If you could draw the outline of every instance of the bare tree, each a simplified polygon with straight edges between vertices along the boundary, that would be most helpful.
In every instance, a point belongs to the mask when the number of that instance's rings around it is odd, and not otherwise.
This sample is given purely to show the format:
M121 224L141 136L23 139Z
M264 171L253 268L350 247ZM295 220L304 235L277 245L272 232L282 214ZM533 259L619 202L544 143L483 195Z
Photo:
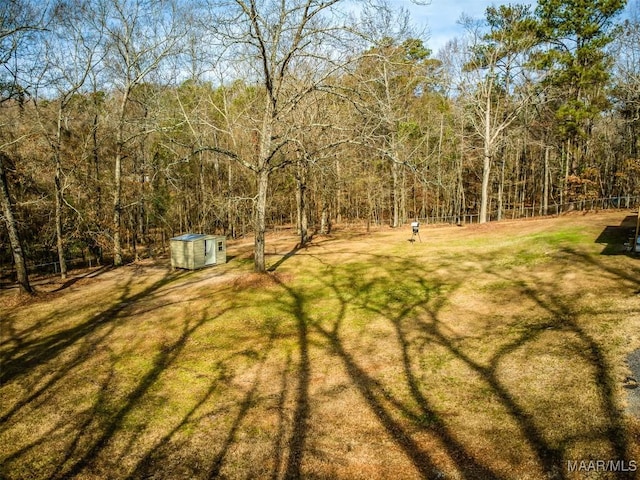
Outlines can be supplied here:
M295 158L294 175L296 186L297 222L297 232L300 238L299 245L304 246L310 239L310 221L319 226L318 231L322 234L328 234L331 230L330 207L333 189L331 183L336 183L337 179L325 180L332 176L331 172L339 147L352 141L351 133L340 126L343 102L341 98L331 93L319 91L306 97L294 118L296 124L306 127L297 131L291 147L290 155ZM310 213L310 204L309 197L310 183L315 179L319 190L320 204L315 206L320 212L320 221Z
M629 4L629 15L619 30L612 49L615 53L614 74L614 95L618 101L619 107L628 131L626 143L629 157L637 159L640 155L640 27L640 0L635 0Z
M247 125L255 136L255 151L248 153L236 148L229 150L218 147L220 142L204 142L200 147L215 151L239 162L253 173L256 184L254 229L255 233L254 267L257 272L266 271L265 254L266 214L268 201L269 179L273 172L289 164L293 160L284 156L284 149L295 138L294 131L302 127L290 121L292 115L299 107L302 100L316 90L326 86L327 80L344 65L344 45L339 42L346 29L336 21L338 0L300 0L259 2L255 0L236 0L225 2L212 2L210 6L215 18L211 23L214 35L226 52L220 62L224 65L234 64L241 68L238 76L259 86L252 107L247 109Z
M485 34L482 29L483 25L463 17L462 21L470 35L469 56L464 69L470 74L458 90L472 92L468 97L470 113L469 118L477 135L482 139L483 155L481 198L479 222L484 224L488 219L489 189L493 162L499 145L503 140L505 131L516 119L521 111L538 92L527 88L527 82L523 52L535 45L536 40L530 25L529 8L525 6L502 6L487 8L487 22L489 29Z
M399 227L405 220L406 202L403 185L407 169L413 167L412 163L420 148L423 136L419 134L419 128L411 107L419 102L427 87L433 61L428 58L430 54L420 39L411 38L400 41L390 38L383 38L379 43L364 53L358 64L358 69L354 72L358 106L361 129L361 141L362 145L387 162L391 171L391 190L392 204L391 227ZM412 137L420 137L417 142L413 142Z
M63 166L64 137L69 128L69 115L68 108L74 96L80 92L91 74L96 72L103 56L102 43L102 31L88 28L87 5L80 2L59 3L53 12L53 17L43 42L43 55L41 84L34 95L35 106L41 128L51 150L55 169L54 180L56 245L57 247L61 278L66 278L67 270L64 245L63 222L65 203L64 192L66 188ZM41 102L47 105L44 109L40 106Z
M101 0L95 2L94 19L96 30L104 30L107 51L104 63L105 80L117 97L114 115L115 135L114 170L113 219L113 261L116 266L122 265L121 220L123 211L122 196L122 184L123 162L131 153L128 149L133 140L150 132L154 128L147 125L145 119L130 118L130 105L134 90L145 82L151 81L153 73L162 74L168 60L178 53L181 40L185 37L188 24L178 10L177 3L171 0L152 1L148 0Z
M35 33L41 31L44 25L44 13L39 14L31 2L17 0L0 3L0 107L5 108L21 108L27 99L32 78L30 74L30 53L33 49ZM19 285L23 292L32 293L32 288L29 282L23 245L14 213L14 207L9 190L9 184L6 171L10 160L7 152L10 147L23 140L25 137L5 138L7 126L2 115L0 119L0 129L2 133L0 140L0 203L12 250Z
M0 151L0 202L2 209L2 214L4 218L8 233L13 255L17 276L17 280L23 292L28 293L33 292L29 282L22 239L19 233L16 220L13 213L14 209L9 192L9 185L5 171L4 163L8 163L8 157Z

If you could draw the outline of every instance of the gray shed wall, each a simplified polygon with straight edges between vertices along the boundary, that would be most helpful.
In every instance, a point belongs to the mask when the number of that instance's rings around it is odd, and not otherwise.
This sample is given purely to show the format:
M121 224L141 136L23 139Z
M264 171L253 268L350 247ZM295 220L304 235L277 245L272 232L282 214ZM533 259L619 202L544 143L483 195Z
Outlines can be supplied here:
M171 264L172 268L182 268L193 269L192 262L192 243L190 242L175 240L170 240L171 260Z
M226 253L226 237L220 236L222 237L214 237L215 242L216 258L216 264L223 264L227 262ZM222 249L220 249L220 242L221 244Z
M192 252L191 252L193 264L193 269L201 268L205 266L205 238L191 241L192 247Z

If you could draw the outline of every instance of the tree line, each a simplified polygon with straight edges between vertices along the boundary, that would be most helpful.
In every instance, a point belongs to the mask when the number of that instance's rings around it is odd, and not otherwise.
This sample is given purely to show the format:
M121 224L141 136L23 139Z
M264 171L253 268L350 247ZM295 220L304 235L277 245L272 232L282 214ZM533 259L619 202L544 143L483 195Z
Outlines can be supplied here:
M536 6L512 4L488 7L483 19L460 18L466 33L434 53L428 47L428 36L413 26L409 14L380 0L347 3L343 0L198 0L58 0L44 4L28 0L7 0L0 5L0 193L4 229L0 230L2 263L13 264L22 290L30 291L26 263L56 256L63 279L67 273L66 258L85 254L120 266L128 256L154 256L172 235L189 231L255 237L255 270L265 271L265 232L278 225L295 225L303 246L314 232L329 233L335 224L353 222L398 227L417 217L459 222L474 216L479 222L514 217L527 208L546 214L555 206L602 197L630 198L639 194L640 68L640 2L539 0Z

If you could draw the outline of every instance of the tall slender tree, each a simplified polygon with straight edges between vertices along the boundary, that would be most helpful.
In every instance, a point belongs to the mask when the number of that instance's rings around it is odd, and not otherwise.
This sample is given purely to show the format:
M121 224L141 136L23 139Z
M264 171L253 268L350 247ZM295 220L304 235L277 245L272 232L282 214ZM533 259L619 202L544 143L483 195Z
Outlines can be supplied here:
M97 0L93 6L95 30L103 30L106 41L106 54L104 64L105 83L115 92L115 103L114 122L115 126L113 216L112 228L113 246L113 262L116 267L123 263L121 235L123 208L123 162L131 153L130 146L132 141L149 132L149 125L140 119L129 118L132 112L131 103L134 90L145 82L152 81L152 74L159 72L166 61L178 53L181 40L185 37L188 25L184 23L178 8L178 2L171 0Z
M388 163L391 173L391 226L395 228L406 220L401 213L406 211L403 180L417 150L408 147L418 126L412 120L412 106L427 92L435 62L430 57L430 52L419 38L409 38L402 41L391 38L382 38L378 44L364 52L353 75L354 88L358 93L356 101L360 119L361 145L365 148L373 151L373 155L378 156Z
M0 3L0 108L23 108L34 79L30 71L35 34L44 28L47 11L43 9L38 10L31 2L19 0ZM14 204L10 195L8 178L6 170L10 162L7 150L24 139L24 137L6 137L8 127L3 116L0 116L0 185L0 203L11 246L18 282L22 291L31 294L33 290L29 282L23 243L14 212Z
M469 19L465 22L472 39L469 58L464 68L473 75L467 81L474 95L470 98L470 119L476 133L482 140L483 157L481 195L479 223L487 222L489 214L488 210L490 191L491 171L499 145L503 141L506 130L516 119L521 110L529 103L535 92L530 89L524 74L524 62L526 51L534 45L534 39L531 33L531 18L528 6L511 6L489 7L486 13L486 24L487 32L483 32L483 25L479 25Z
M566 179L571 175L579 177L592 158L589 149L589 142L596 117L609 105L606 88L613 59L607 52L606 47L613 39L615 20L626 4L626 0L601 0L594 2L578 2L571 0L539 0L536 12L538 20L537 33L543 46L533 58L535 67L547 72L545 83L556 88L564 94L556 99L555 110L557 130L565 145Z
M613 95L614 101L625 125L624 143L625 147L625 156L632 159L640 160L640 0L634 0L629 6L629 15L622 25L617 34L611 50L615 53L615 62L613 70Z
M38 119L52 153L54 168L55 225L56 243L61 278L67 278L63 230L65 201L64 194L65 188L63 166L65 135L69 128L69 107L75 95L80 93L91 73L97 70L103 54L101 30L89 29L87 18L87 5L82 2L59 3L54 10L52 20L43 39L42 71L42 87L35 90L34 100Z

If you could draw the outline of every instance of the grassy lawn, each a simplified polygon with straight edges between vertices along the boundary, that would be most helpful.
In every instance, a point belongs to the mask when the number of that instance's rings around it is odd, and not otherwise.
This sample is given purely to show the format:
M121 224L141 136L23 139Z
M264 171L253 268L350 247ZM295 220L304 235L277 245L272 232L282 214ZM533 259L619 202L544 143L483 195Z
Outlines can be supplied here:
M369 235L345 232L315 239L309 247L288 255L295 243L294 237L276 236L268 243L269 261L276 271L264 276L252 274L246 245L229 245L230 263L198 272L170 272L167 261L134 265L65 284L27 304L14 303L12 292L1 292L0 478L8 479L152 479L261 478L361 479L386 478L517 479L635 478L636 473L574 472L566 468L569 461L640 460L640 421L625 414L626 355L640 347L640 260L624 255L601 255L616 249L596 241L607 227L617 226L631 212L615 212L467 227L426 227L421 230L422 243L409 243L410 230L381 229Z

